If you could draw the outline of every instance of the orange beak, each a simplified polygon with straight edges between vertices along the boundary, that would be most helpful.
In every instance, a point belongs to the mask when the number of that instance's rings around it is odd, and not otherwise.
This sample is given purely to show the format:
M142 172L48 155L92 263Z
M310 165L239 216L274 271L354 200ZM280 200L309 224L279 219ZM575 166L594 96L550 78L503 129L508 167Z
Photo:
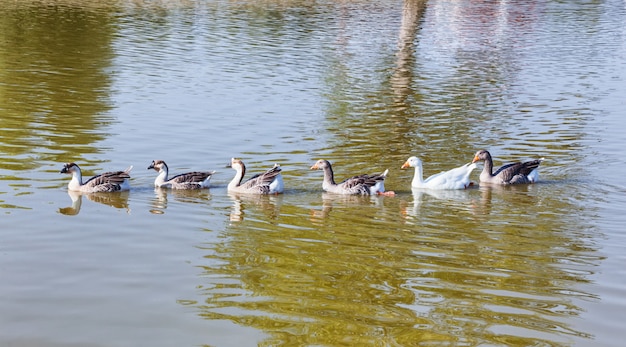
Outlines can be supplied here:
M406 161L401 167L401 169L405 169L410 167L410 165L408 161Z
M315 165L314 165L309 169L314 170L318 170L319 169L316 163Z
M480 161L480 158L477 156L476 155L473 159L472 163L476 163L474 162Z

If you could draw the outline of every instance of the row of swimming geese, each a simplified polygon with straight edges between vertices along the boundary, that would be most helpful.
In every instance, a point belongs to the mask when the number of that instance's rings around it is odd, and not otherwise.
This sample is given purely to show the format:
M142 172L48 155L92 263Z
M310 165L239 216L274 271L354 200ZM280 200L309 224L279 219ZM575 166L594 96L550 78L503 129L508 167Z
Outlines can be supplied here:
M456 168L433 175L425 179L422 178L422 161L413 155L400 168L405 169L411 167L415 168L415 173L411 184L412 188L441 189L464 189L472 185L469 177L479 161L484 161L484 167L479 177L481 183L504 185L535 183L538 178L537 170L543 159L507 164L493 172L493 159L487 150L479 150L474 156L472 162ZM323 170L324 176L322 187L324 191L339 194L366 195L395 195L390 191L385 191L384 182L389 170L379 174L364 174L351 177L339 183L335 183L332 165L326 160L320 159L310 169L315 170ZM284 185L281 173L281 168L277 163L269 170L255 175L243 182L246 169L244 163L239 159L232 158L229 166L237 172L227 187L229 192L259 194L278 194L284 192ZM121 191L130 189L130 173L132 166L123 171L107 172L95 176L83 183L80 167L74 163L67 163L60 172L66 174L71 174L72 178L68 185L68 190L88 193ZM198 171L183 173L169 178L168 165L162 160L154 160L148 168L159 172L154 182L155 187L175 189L195 189L208 188L210 180L215 171Z

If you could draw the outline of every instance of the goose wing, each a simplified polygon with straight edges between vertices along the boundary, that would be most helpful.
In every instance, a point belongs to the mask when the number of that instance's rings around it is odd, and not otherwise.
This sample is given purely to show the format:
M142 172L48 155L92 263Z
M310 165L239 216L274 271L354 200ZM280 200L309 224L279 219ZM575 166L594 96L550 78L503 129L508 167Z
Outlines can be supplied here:
M364 175L366 176L364 184L369 187L381 182L385 180L388 170L385 171L385 172L378 174Z
M537 159L539 160L535 160L524 162L518 162L505 165L498 169L493 175L499 177L502 181L507 182L511 181L514 177L518 175L522 175L527 176L530 172L538 167L542 161L542 159Z
M130 173L132 166L127 169L123 171L107 172L97 175L89 179L84 185L90 187L95 187L105 185L121 185L125 180L130 179Z
M424 184L438 185L446 180L446 175L448 175L450 171L442 171L442 172L429 176L428 178L424 180Z
M215 171L203 172L197 171L193 171L195 172L190 172L177 175L171 178L168 182L181 184L184 183L196 183L200 184L215 173Z
M346 191L354 192L353 193L367 194L371 193L369 189L379 183L384 181L387 171L383 173L379 174L364 174L351 177L345 180L338 185L342 186Z
M520 168L522 164L521 162L515 162L517 163L512 163L501 166L497 171L493 173L493 177L498 177L502 179L502 181L507 182L511 179L517 174L519 173Z
M520 173L526 176L528 175L534 170L538 168L543 160L543 158L539 159L525 162L522 164L522 168L520 169Z
M269 185L275 180L277 176L281 173L282 169L277 165L265 172L255 175L240 185L244 189L251 189L258 186L265 186L269 189Z
M341 185L347 189L352 189L359 186L364 185L365 185L366 181L371 180L368 175L364 174L363 175L359 175L348 178L339 184Z
M476 163L466 163L468 164L435 174L427 178L424 182L435 187L442 187L446 188L459 187L465 188L464 187L469 184L469 175L476 167Z

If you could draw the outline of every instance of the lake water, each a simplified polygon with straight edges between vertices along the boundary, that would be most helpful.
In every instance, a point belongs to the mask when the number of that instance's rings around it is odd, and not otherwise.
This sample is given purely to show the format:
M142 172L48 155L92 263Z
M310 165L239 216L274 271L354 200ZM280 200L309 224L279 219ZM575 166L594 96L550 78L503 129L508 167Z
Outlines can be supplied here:
M622 1L372 1L121 1L0 1L0 346L622 346L626 316L626 195L624 147L626 143L626 3ZM461 191L411 191L412 171L399 168L411 154L422 158L426 176L466 163L482 148L492 151L496 164L544 157L538 184L500 188L481 186ZM308 170L319 157L332 161L337 178L390 169L386 186L396 197L338 197L321 192L322 172ZM130 192L81 196L67 193L68 177L59 173L64 162L77 162L87 176L134 165ZM225 167L231 157L243 158L251 174L281 163L287 191L279 196L235 196L225 190L235 171ZM191 170L217 170L211 189L187 192L154 190L155 171L146 169L153 159L165 159L173 174Z

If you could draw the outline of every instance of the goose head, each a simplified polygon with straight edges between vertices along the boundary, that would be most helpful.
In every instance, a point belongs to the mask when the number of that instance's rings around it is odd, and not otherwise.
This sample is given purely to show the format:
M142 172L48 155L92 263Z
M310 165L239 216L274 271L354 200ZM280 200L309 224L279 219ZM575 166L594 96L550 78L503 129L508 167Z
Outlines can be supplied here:
M76 172L80 172L80 169L77 164L73 163L66 163L61 170L60 173L65 174L73 174Z
M167 167L166 163L162 160L153 160L149 167L146 169L153 169L158 172L160 172L167 168Z
M476 163L474 162L489 160L491 157L490 153L488 151L484 150L480 150L476 152L474 157L472 161L472 163Z
M230 163L225 166L228 167L229 167L234 169L243 171L245 170L245 166L242 160L235 158L231 158L231 159Z
M326 160L322 159L320 159L309 169L314 170L323 170L331 167L330 163Z
M421 167L422 165L422 163L420 159L414 156L410 157L409 157L405 163L401 166L401 169L405 169L411 167Z

